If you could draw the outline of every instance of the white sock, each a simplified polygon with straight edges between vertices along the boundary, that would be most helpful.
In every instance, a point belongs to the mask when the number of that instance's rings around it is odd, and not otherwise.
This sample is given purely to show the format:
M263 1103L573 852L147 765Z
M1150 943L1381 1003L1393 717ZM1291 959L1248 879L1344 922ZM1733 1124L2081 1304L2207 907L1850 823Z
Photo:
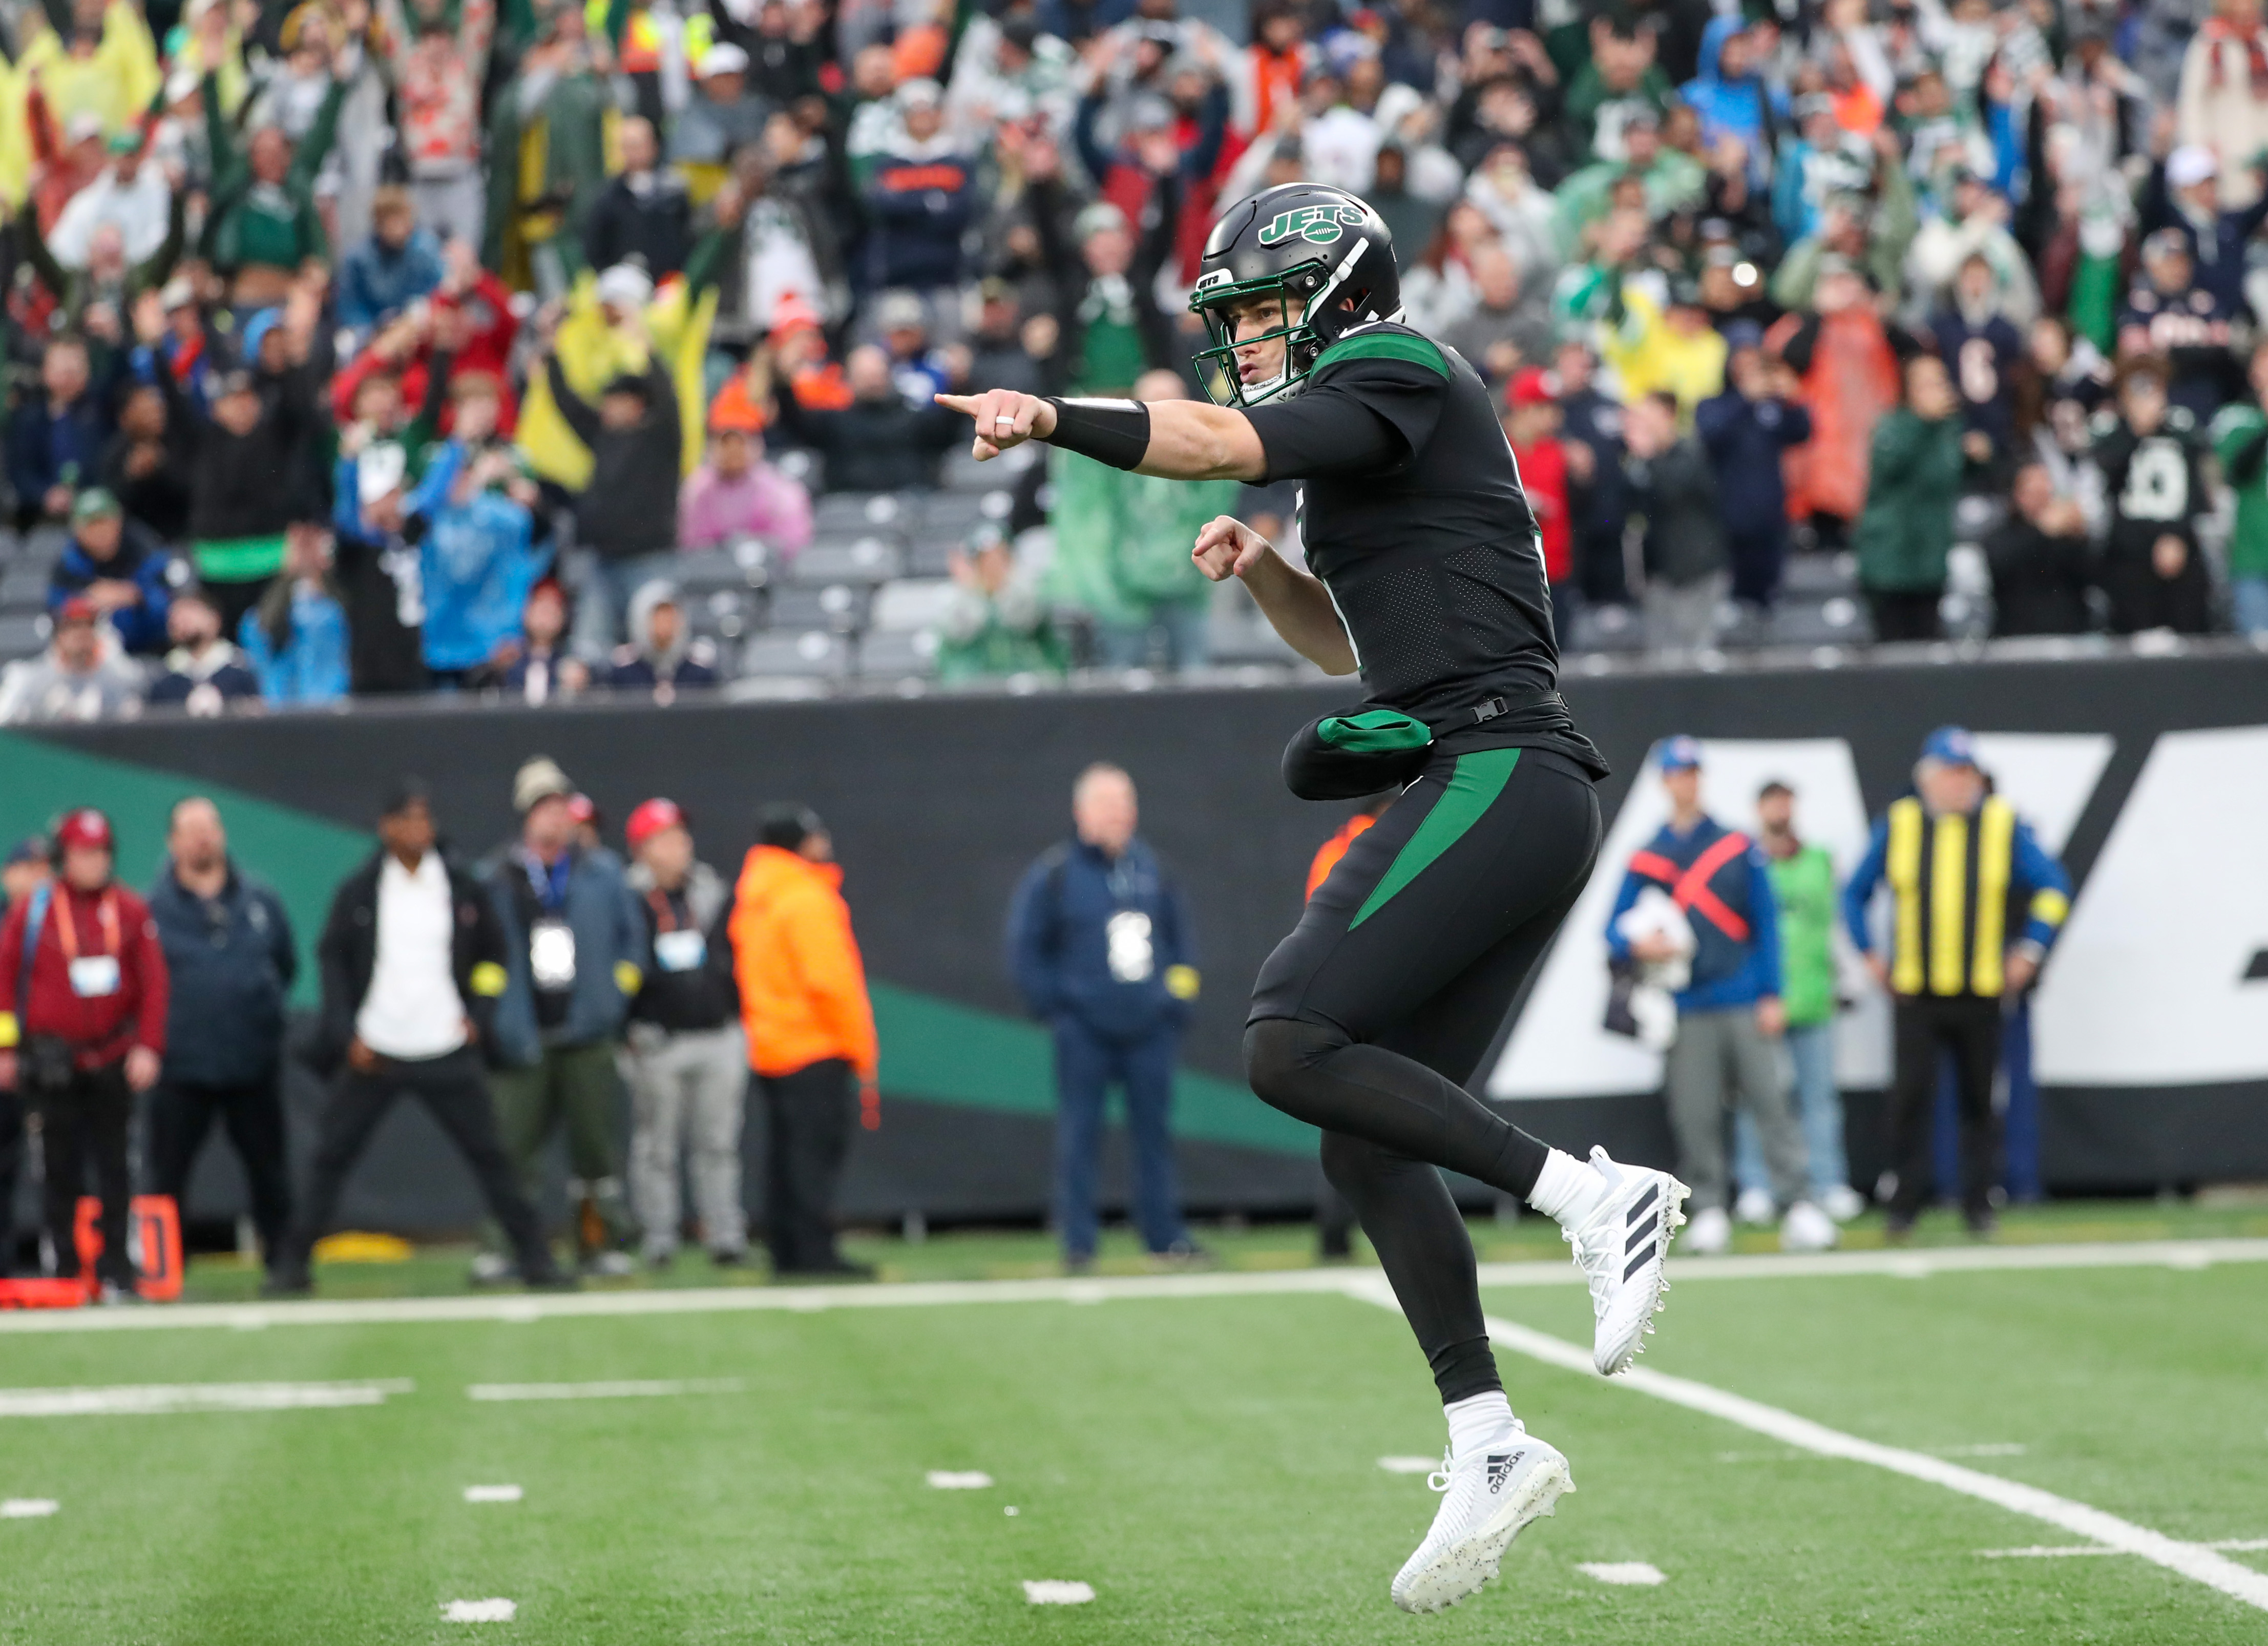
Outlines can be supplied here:
M1578 1229L1588 1220L1607 1194L1606 1181L1595 1168L1553 1148L1528 1199L1535 1210L1557 1221L1563 1228Z
M1452 1458L1461 1458L1498 1439L1514 1422L1506 1395L1500 1390L1494 1390L1446 1405L1443 1411L1449 1425Z

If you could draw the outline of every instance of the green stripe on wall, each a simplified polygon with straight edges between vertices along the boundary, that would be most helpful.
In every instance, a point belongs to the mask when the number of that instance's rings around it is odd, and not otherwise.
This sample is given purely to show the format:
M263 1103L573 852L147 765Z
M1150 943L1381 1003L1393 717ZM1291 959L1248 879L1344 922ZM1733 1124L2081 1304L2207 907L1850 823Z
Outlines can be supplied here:
M221 808L233 852L249 870L276 888L293 922L303 963L292 1003L312 1009L318 994L313 949L336 886L373 848L372 836L236 789L65 749L33 738L0 732L0 853L76 805L97 805L110 816L119 838L119 876L137 889L148 886L163 867L166 818L173 803L190 793L205 793ZM1055 1106L1052 1039L1044 1027L878 980L871 985L882 1048L882 1079L887 1092L933 1102L1024 1115L1051 1115ZM1194 1140L1306 1153L1314 1148L1314 1131L1265 1105L1240 1084L1183 1067L1176 1079L1175 1133Z

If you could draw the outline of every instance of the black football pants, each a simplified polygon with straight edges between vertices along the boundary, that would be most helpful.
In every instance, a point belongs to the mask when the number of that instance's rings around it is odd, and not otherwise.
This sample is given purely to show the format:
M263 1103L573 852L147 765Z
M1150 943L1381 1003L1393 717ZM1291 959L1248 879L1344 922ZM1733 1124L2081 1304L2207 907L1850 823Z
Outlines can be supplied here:
M1261 971L1248 1016L1244 1053L1253 1090L1273 1106L1322 1129L1323 1170L1358 1214L1432 1367L1445 1403L1500 1386L1483 1320L1470 1239L1440 1169L1454 1170L1523 1199L1534 1189L1549 1149L1466 1090L1516 997L1587 880L1602 830L1593 783L1579 766L1550 750L1506 749L1438 757L1372 828L1358 837Z
M104 1247L95 1264L97 1280L131 1289L136 1275L127 1245L129 1205L129 1130L133 1102L122 1060L92 1070L76 1070L69 1085L59 1091L37 1093L32 1102L42 1154L44 1225L59 1278L77 1277L81 1272L76 1240L77 1208L91 1169L99 1202L99 1227Z
M186 1192L194 1163L213 1120L218 1117L239 1155L245 1176L252 1214L264 1259L278 1252L290 1228L291 1192L286 1160L285 1126L277 1072L247 1084L219 1086L163 1082L153 1094L151 1110L150 1180L153 1192L172 1197L186 1220Z
M843 1263L836 1250L834 1211L839 1183L851 1140L857 1102L856 1074L847 1059L826 1058L784 1074L754 1076L767 1114L765 1217L768 1243L777 1273L822 1273L836 1271Z
M1953 1058L1962 1138L1962 1196L1965 1214L1973 1220L1987 1214L1997 1170L1998 1120L1993 1106L1993 1086L2003 1037L2003 1013L1999 997L1898 995L1894 1003L1894 1068L1888 1117L1889 1155L1896 1175L1896 1187L1887 1209L1893 1222L1911 1222L1933 1180L1933 1126L1943 1054Z

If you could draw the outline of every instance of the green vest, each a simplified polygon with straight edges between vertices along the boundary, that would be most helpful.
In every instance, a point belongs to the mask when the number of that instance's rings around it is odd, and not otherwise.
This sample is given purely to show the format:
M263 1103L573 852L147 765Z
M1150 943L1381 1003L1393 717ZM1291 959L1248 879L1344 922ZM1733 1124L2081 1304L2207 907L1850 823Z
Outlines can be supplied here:
M1837 904L1837 887L1831 860L1824 848L1807 845L1786 859L1768 857L1768 869L1778 910L1783 973L1782 998L1789 1024L1799 1026L1827 1022L1834 1015L1837 1001L1837 977L1831 946Z

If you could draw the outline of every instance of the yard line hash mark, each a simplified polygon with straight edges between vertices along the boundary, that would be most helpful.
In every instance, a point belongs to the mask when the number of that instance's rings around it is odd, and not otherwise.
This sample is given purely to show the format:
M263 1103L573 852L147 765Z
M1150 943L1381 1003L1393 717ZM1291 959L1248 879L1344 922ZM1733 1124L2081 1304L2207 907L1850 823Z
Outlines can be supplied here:
M733 1378L675 1380L612 1380L576 1383L478 1384L467 1386L467 1398L482 1402L550 1401L603 1399L664 1398L688 1395L739 1393L745 1388L741 1379Z
M413 1392L416 1384L408 1379L300 1383L276 1382L0 1389L0 1419L268 1411L379 1406L391 1395Z

